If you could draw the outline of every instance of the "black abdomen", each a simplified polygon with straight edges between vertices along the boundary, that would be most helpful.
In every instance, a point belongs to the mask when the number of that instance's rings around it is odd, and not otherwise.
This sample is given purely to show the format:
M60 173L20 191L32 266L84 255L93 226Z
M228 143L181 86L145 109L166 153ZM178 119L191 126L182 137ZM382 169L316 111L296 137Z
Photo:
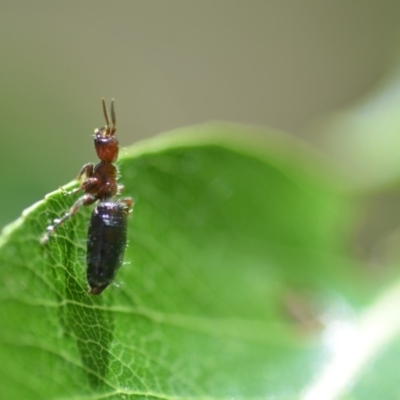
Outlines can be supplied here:
M90 294L99 294L112 282L115 275L122 263L126 245L127 219L129 209L124 203L108 201L98 203L92 214L88 230L87 249L87 278L90 288Z

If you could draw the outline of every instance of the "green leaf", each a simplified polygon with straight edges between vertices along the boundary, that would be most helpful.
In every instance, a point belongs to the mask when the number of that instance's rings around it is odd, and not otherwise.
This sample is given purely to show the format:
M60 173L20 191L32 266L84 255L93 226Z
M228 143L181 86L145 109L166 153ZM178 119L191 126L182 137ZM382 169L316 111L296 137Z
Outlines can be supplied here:
M400 115L399 111L400 105L400 71L398 67L377 84L375 88L353 104L339 111L319 118L308 127L307 138L323 150L337 165L351 182L351 190L363 192L368 191L376 191L385 187L392 186L398 182L400 175L400 159L398 155L398 151L400 144Z
M51 221L65 212L74 200L58 191L24 212L23 216L4 231L0 241L0 394L6 399L266 399L294 399L318 389L318 376L330 365L331 347L323 341L337 322L352 321L374 291L344 249L352 211L332 175L312 151L280 134L263 131L264 139L253 130L226 125L215 125L185 129L131 147L120 161L121 181L125 186L124 195L134 197L135 204L128 231L129 244L125 254L126 263L118 273L116 281L99 296L88 296L85 278L85 239L91 209L85 208L63 225L45 246L40 245L40 238ZM353 374L335 388L338 394L351 381Z

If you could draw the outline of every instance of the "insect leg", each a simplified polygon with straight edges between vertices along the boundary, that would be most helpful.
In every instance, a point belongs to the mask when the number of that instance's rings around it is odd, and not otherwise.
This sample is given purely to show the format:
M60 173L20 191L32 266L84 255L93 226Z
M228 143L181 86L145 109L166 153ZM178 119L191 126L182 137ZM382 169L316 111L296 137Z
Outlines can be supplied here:
M81 169L77 177L77 180L80 180L83 175L87 176L85 177L89 177L93 176L93 173L94 167L93 163L86 163Z
M128 214L131 210L133 205L133 201L132 198L126 197L127 198L122 198L118 200L119 203L123 203L125 206L126 211Z
M97 197L90 194L85 194L75 202L68 212L61 218L55 219L53 224L48 227L46 232L41 239L41 244L47 243L50 237L58 227L77 212L81 206L85 206L89 205L93 203L97 200Z
M84 174L88 178L93 176L93 173L94 167L93 163L86 163L81 169L76 179L76 180L80 180ZM64 195L72 195L84 189L81 184L81 186L70 191L65 190L63 187L58 188L63 192Z

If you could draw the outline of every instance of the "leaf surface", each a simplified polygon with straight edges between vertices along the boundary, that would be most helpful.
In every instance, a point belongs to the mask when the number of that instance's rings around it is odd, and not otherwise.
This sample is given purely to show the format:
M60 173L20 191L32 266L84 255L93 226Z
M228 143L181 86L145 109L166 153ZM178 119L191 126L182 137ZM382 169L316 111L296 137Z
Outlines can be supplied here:
M129 223L125 264L118 272L116 282L97 297L88 295L85 274L86 231L91 209L84 209L61 227L45 247L39 244L40 237L53 219L63 215L74 200L58 191L26 211L20 219L6 229L0 239L0 355L0 391L2 398L51 399L286 399L310 399L319 376L332 358L323 339L337 321L352 321L375 292L345 250L352 209L343 197L330 173L312 152L281 135L265 131L263 140L249 128L217 124L186 129L138 144L129 149L120 162L121 181L125 186L124 195L134 197L135 205ZM353 382L354 372L342 386Z

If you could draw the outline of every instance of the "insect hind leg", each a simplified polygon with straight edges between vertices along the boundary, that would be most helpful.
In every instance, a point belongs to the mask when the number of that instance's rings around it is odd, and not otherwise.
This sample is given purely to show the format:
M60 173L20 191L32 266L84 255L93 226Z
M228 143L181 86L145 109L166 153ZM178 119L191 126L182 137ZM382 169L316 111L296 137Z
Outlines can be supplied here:
M79 208L83 206L87 206L93 203L97 200L96 196L89 194L85 194L77 200L66 214L62 217L54 220L53 224L47 227L47 232L42 236L41 241L40 239L41 244L46 244L51 236L59 226L63 224L66 220L73 216L79 209Z

